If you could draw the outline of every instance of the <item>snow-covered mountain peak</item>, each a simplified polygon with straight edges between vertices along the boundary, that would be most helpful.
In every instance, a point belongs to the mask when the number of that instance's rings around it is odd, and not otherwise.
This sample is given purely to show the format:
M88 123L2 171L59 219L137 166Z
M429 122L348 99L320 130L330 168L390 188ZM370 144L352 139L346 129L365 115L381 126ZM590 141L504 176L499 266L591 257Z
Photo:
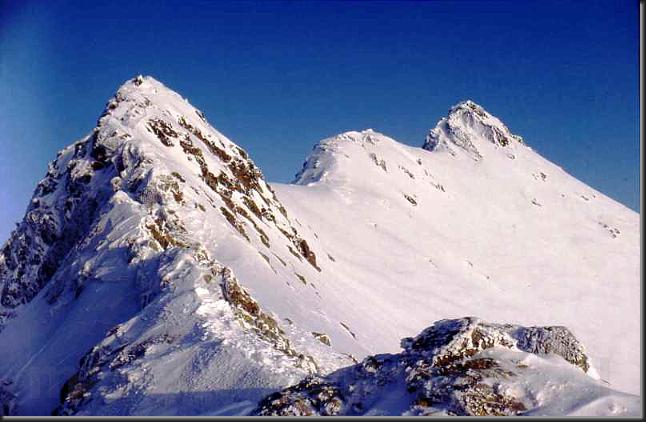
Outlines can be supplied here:
M291 300L301 303L307 313L319 300L320 257L316 239L308 236L290 216L247 153L206 122L205 116L172 90L150 77L137 77L123 84L109 101L95 128L85 137L60 152L37 187L24 218L0 252L0 332L4 355L12 357L0 363L0 374L19 384L41 365L50 367L55 359L57 369L50 374L59 386L77 370L78 359L92 346L102 341L108 328L135 316L144 309L162 309L148 306L151 302L171 304L172 312L182 315L188 333L195 327L217 340L243 338L251 355L243 358L271 372L277 368L291 374L324 367L332 354L313 358L309 348L327 347L308 333L309 343L300 348L301 336L291 340L286 333L294 330L275 318L274 312ZM23 395L21 406L48 413L56 404L58 391L48 391L46 395ZM36 343L43 351L38 364L19 372L21 356ZM231 314L231 327L204 328L204 322L220 320L210 314L221 308ZM186 299L174 292L187 292L193 311L184 314L176 309ZM163 327L163 318L153 317L143 329ZM14 341L22 330L37 332L37 337ZM101 327L82 323L94 319L95 312L101 313ZM60 343L46 345L48 338L60 339ZM69 315L74 315L69 326L64 322ZM315 323L310 331L323 331ZM292 320L304 320L289 313ZM285 362L275 366L275 359Z
M468 99L459 102L450 108L450 114L455 113L461 110L471 111L481 115L488 114L484 108L472 100Z
M122 84L111 99L107 103L101 118L107 114L116 115L122 117L121 121L127 123L131 121L124 117L132 117L123 115L129 110L132 115L134 107L138 109L134 114L142 114L144 110L156 110L161 113L166 117L176 117L183 112L188 115L183 118L191 120L195 117L199 118L202 122L207 123L203 113L192 106L186 99L151 76L146 76L138 75ZM100 119L97 126L101 126L101 119ZM132 122L138 121L133 119Z
M179 98L181 98L178 94L153 77L148 75L138 75L128 80L127 80L117 89L117 93L122 96L126 96L138 93L162 93L175 95Z
M465 100L457 104L450 109L447 117L442 118L427 136L423 148L430 151L443 150L455 155L457 147L465 152L477 161L483 157L482 144L490 144L507 149L514 149L519 145L525 144L521 136L513 134L502 121L488 112L481 106L470 100Z
M424 172L419 163L425 160L419 149L401 143L384 134L370 128L360 131L347 131L321 141L317 144L295 177L295 183L305 185L320 182L335 182L359 184L373 184L388 173L393 173L391 169L396 168L402 170L408 177L404 181L421 177L428 177L428 171ZM502 121L471 100L465 100L451 107L447 116L441 119L428 135L422 149L433 152L447 152L450 157L463 157L469 160L479 161L486 156L493 156L490 164L497 163L499 158L506 163L531 151L520 136L513 134ZM384 171L375 173L376 167ZM443 154L435 154L438 159Z
M146 76L138 75L126 81L119 87L114 95L106 105L105 113L116 108L122 102L140 102L148 107L153 103L160 105L160 103L168 103L168 100L183 100L181 96L151 76Z
M277 193L287 208L301 220L316 221L316 230L323 245L327 244L335 258L346 244L354 265L343 277L354 280L358 278L356 253L369 258L360 258L367 274L364 282L370 286L383 274L383 288L397 287L398 293L414 302L423 284L435 295L434 286L442 291L462 283L467 294L445 294L457 308L493 311L500 320L537 324L539 319L573 328L591 348L592 360L599 362L603 378L627 391L635 391L636 379L614 352L614 348L638 352L637 337L624 334L638 331L638 300L626 293L618 310L594 302L612 294L606 281L620 274L622 292L636 291L639 279L638 250L639 215L577 180L524 144L499 120L472 102L464 102L454 107L429 136L433 148L408 146L380 133L348 132L323 140L314 148L293 185L278 187ZM596 319L621 326L631 323L631 328L600 333L592 320L580 319L577 309L588 300L586 307L604 315ZM400 309L409 309L403 299L386 312L391 320ZM389 275L391 271L403 275L411 283L404 289L401 277ZM401 314L401 325L410 320L409 312ZM613 270L604 264L612 254Z
M198 240L195 235L188 238L186 228L196 210L208 214L212 221L222 220L227 228L248 242L268 246L272 238L270 232L275 229L280 243L286 243L286 251L319 272L314 253L299 234L262 174L245 151L208 124L203 114L175 92L151 77L138 76L123 84L109 101L96 126L88 136L61 151L55 160L50 163L47 175L38 185L25 218L1 251L0 270L0 331L4 320L14 317L13 309L32 300L64 264L61 260L89 235L95 219L108 212L113 205L112 197L120 192L149 208L147 213L154 223L144 225L154 240L165 249L170 241L187 246ZM179 224L183 213L185 223ZM174 236L186 237L183 241Z
M293 185L269 184L245 151L210 125L200 111L152 77L137 76L122 85L108 103L93 132L58 153L35 191L25 216L0 253L0 414L135 414L246 414L268 393L315 373L320 376L376 352L398 352L401 338L426 328L433 321L470 314L526 326L565 325L581 340L602 380L624 391L637 392L639 383L639 294L639 216L577 180L518 141L500 121L469 100L455 106L438 126L436 144L431 150L406 145L371 129L341 133L317 143ZM478 321L466 318L463 333L472 339L479 337ZM451 153L435 151L441 142Z
M385 135L370 128L360 131L348 131L323 140L316 144L304 163L302 169L296 174L294 183L301 184L307 184L316 182L340 180L359 179L367 173L357 170L367 163L372 163L376 158L376 150L388 154L395 154L402 148L407 147Z

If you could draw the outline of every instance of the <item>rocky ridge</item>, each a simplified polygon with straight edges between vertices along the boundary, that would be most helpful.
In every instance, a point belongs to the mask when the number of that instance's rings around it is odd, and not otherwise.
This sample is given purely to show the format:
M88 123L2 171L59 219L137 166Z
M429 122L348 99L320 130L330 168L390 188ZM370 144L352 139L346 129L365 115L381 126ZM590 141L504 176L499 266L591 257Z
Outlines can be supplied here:
M340 370L326 377L309 377L297 384L270 395L263 399L255 411L256 415L287 416L396 415L511 416L541 414L551 401L560 401L563 397L541 397L536 392L546 389L564 390L573 380L535 379L543 371L569 371L578 382L592 387L600 398L612 392L594 381L595 372L589 365L585 349L566 327L525 327L508 324L492 324L473 317L438 321L415 337L402 339L403 353L368 356L360 363ZM632 412L639 405L639 401L629 397L619 397L617 407Z
M78 369L70 378L68 364L53 371L69 378L62 387L57 414L74 414L93 397L102 396L116 379L142 363L149 347L174 349L197 329L215 340L239 338L241 350L249 349L248 360L273 362L262 371L285 371L290 378L319 370L314 356L289 340L299 328L291 327L287 334L282 321L260 304L238 280L231 269L212 255L212 237L196 235L197 228L257 250L254 259L272 268L277 264L285 267L284 272L291 271L294 284L314 290L301 274L321 273L315 252L298 232L282 204L246 152L211 127L202 113L153 78L139 76L125 83L110 100L90 135L60 152L37 187L25 217L0 252L0 332L21 312L26 316L42 305L52 309L53 315L37 335L47 342L48 329L54 334L61 326L54 321L67 318L66 308L90 313L75 321L81 341L56 350L68 362L78 356ZM83 302L100 300L100 291L108 287L125 304L102 303L107 311L98 320L108 328L105 334L82 321L97 318ZM187 298L178 294L178 290L188 295L193 311L203 310L203 316L184 315L168 328L160 327L167 313L179 313L177 307L185 307ZM225 326L208 326L214 306ZM20 405L6 404L8 410L20 412Z

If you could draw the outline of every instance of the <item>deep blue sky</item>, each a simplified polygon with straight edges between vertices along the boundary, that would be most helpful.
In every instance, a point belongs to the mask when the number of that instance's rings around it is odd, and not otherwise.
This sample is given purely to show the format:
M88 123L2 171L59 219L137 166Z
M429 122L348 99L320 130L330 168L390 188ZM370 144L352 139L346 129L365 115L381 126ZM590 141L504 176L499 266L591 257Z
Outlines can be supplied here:
M516 133L521 134L534 149L585 182L634 209L639 211L638 8L637 0L581 1L277 2L140 1L0 1L0 242L22 216L35 185L58 150L90 132L107 100L122 82L139 73L153 75L206 113L210 123L248 151L270 181L289 182L317 140L348 130L374 128L410 145L421 145L428 130L458 101L471 98L502 119Z

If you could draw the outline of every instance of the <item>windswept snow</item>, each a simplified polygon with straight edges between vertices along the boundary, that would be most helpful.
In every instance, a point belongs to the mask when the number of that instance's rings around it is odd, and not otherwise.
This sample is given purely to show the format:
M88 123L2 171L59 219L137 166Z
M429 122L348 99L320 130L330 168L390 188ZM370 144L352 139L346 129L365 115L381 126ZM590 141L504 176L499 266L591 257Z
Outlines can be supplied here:
M487 320L526 325L566 325L587 348L587 354L602 383L616 390L639 393L639 215L582 183L536 153L498 119L470 100L459 104L429 134L423 148L408 147L376 131L348 132L319 142L292 184L268 184L246 152L211 126L186 100L151 77L138 77L125 83L108 103L91 134L60 152L39 184L23 221L0 252L0 396L16 414L249 414L263 396L312 374L325 375L376 353L398 352L399 340L440 320L478 314ZM581 413L602 413L614 400L586 395ZM547 374L557 374L557 368L540 361Z
M464 123L461 131L482 158L474 161L473 149L428 150L406 146L376 131L348 132L318 143L297 177L296 184L274 185L281 202L315 234L324 252L335 258L322 267L328 278L321 295L346 304L334 313L353 327L359 341L373 353L397 351L398 339L427 326L432 321L472 314L491 320L530 325L566 325L589 349L591 358L604 381L625 392L639 393L640 380L639 361L639 215L575 179L519 141L502 146L470 129L482 124ZM478 119L477 115L465 117L463 108L454 108L447 121ZM442 130L448 119L442 119L432 133ZM511 133L499 131L512 140Z
M316 285L321 276L315 256L289 216L246 153L206 123L204 116L178 95L151 78L138 77L120 88L90 135L62 152L38 187L26 217L3 250L0 270L2 293L0 329L0 379L9 383L19 414L50 414L56 407L58 413L79 412L130 414L212 411L231 404L225 390L247 389L241 400L257 400L270 389L291 382L313 370L324 372L352 362L350 358L330 349L310 333L325 331L313 315L321 307ZM156 395L164 399L183 392L206 391L200 409L153 405ZM155 351L176 346L179 350L146 359L150 347ZM223 297L224 288L245 280L234 296ZM128 336L117 341L117 324L126 324ZM216 397L208 394L218 385ZM149 395L143 402L134 398Z

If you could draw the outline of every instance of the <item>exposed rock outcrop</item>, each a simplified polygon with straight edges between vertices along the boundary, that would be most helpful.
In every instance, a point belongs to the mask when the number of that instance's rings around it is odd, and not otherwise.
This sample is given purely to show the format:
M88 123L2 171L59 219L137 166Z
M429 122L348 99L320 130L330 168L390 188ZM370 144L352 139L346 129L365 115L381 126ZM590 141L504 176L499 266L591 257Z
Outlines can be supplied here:
M591 368L583 347L566 327L525 327L507 324L492 324L473 317L459 319L438 321L415 337L402 339L403 352L396 355L377 355L366 358L361 363L338 371L325 378L309 377L298 384L266 397L254 412L259 415L361 415L375 407L375 403L391 400L399 402L399 413L407 415L471 415L486 416L519 415L531 410L537 403L524 392L508 387L518 380L529 379L535 369L524 363L523 358L530 354L540 359L555 355L569 363L581 377L594 381L584 374Z

